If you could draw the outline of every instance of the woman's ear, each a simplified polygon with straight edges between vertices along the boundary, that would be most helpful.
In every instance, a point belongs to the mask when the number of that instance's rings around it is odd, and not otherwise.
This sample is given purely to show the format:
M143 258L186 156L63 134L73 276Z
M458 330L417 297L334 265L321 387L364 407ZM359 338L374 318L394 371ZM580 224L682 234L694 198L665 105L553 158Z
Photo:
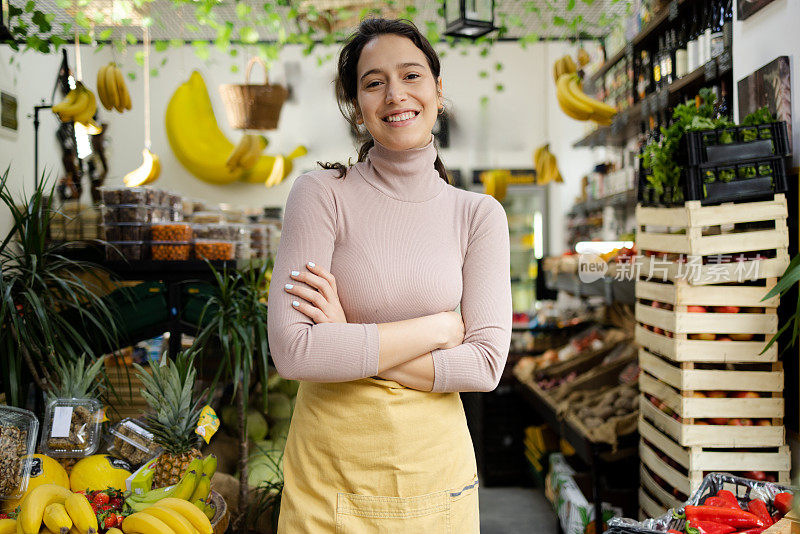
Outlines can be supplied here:
M437 79L437 85L438 101L440 106L440 108L443 102L443 92L442 79L440 75Z
M357 104L354 103L354 114L356 122L358 125L362 125L364 122L360 109Z

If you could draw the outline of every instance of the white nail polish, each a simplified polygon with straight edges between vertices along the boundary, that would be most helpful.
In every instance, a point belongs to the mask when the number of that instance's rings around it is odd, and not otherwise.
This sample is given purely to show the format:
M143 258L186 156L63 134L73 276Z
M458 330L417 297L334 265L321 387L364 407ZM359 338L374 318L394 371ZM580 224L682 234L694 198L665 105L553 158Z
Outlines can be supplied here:
M292 302L292 304L293 306L298 307L299 305L299 301L296 301L296 300Z
M291 289L293 288L293 284L286 284L285 287L286 290Z
M299 271L291 271L291 275L294 276L298 276L300 274Z
M315 263L313 262L308 262L308 266L312 268L315 267Z

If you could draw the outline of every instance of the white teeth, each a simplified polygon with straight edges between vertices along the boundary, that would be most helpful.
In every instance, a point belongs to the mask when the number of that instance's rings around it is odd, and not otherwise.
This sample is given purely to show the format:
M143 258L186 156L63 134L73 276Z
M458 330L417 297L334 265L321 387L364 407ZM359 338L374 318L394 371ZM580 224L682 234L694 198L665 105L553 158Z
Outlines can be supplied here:
M416 116L416 113L412 112L407 112L399 114L390 116L385 119L388 122L397 122L407 120L412 118Z

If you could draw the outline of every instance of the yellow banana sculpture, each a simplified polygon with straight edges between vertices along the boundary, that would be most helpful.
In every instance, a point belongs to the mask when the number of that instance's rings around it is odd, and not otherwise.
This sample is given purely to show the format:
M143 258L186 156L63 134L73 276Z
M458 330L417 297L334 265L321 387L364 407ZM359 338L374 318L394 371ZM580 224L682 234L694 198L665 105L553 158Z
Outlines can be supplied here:
M589 118L594 121L603 124L609 123L610 121L617 112L615 108L589 96L584 93L580 83L580 77L577 75L572 75L569 80L567 85L567 89L572 99L582 103L592 108L592 112Z
M538 148L534 153L534 166L537 176L536 181L538 185L545 185L551 182L564 182L559 170L555 156L549 151L549 144L545 144Z
M167 135L171 148L182 165L196 177L209 183L221 185L239 180L244 172L238 168L232 171L225 163L235 147L220 129L216 120L205 82L199 72L194 71L187 82L180 85L168 103L165 120Z
M571 74L564 74L559 77L556 86L556 93L557 99L562 111L570 117L577 120L583 121L589 119L593 112L593 108L586 104L575 99L569 91L568 86L571 78Z

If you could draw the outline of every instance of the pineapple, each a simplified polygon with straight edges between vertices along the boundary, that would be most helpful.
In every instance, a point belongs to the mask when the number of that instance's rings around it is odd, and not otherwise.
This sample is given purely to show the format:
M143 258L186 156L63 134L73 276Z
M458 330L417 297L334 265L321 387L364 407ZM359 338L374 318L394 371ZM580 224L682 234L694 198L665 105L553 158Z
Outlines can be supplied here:
M195 432L202 407L201 400L205 397L205 393L199 396L193 394L196 373L193 363L195 357L184 352L179 354L174 361L166 360L164 364L158 365L149 364L151 373L146 372L140 365L134 365L144 386L142 394L151 411L146 418L149 429L153 435L153 441L165 449L154 465L153 487L157 488L176 484L180 481L193 459L203 457L197 447L199 437Z

